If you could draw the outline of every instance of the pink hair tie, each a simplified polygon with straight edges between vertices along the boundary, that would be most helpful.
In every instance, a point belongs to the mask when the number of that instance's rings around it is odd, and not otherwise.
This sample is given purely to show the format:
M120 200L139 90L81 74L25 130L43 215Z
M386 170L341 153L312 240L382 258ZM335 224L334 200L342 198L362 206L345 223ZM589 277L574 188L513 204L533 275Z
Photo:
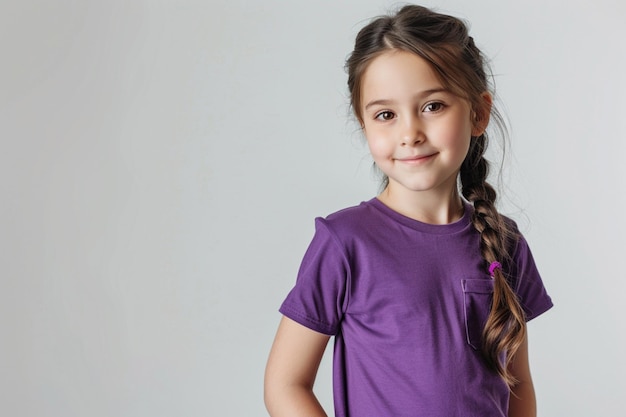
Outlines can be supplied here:
M489 266L489 273L491 277L494 277L494 271L497 269L501 269L502 267L501 263L497 262L499 261L493 261Z

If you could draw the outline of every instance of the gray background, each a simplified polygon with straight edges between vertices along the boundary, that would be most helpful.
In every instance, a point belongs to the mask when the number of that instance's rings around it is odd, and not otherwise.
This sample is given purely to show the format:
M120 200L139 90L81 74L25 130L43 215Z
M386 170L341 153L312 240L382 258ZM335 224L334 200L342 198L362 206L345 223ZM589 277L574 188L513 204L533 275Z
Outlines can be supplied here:
M348 113L343 63L364 20L389 10L392 3L383 0L321 1L3 1L0 5L0 414L10 416L263 416L262 372L279 317L277 308L294 281L299 262L313 232L313 218L373 197L378 187L363 140ZM530 324L531 356L541 416L623 416L626 334L624 323L625 190L626 70L624 6L620 1L454 1L436 2L440 9L471 20L473 37L492 59L499 94L512 126L512 139L503 175L502 211L516 219L530 242L556 308ZM324 360L316 388L324 404L331 410L330 358Z

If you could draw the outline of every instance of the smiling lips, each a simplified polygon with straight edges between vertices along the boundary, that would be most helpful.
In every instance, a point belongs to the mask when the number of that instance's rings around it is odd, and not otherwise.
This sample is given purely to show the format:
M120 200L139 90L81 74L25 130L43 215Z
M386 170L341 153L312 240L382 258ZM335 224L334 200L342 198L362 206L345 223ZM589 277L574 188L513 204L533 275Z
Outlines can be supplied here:
M435 153L437 152L429 154L412 156L403 158L396 158L396 161L412 165L416 165L427 162L428 161L432 159L437 153Z

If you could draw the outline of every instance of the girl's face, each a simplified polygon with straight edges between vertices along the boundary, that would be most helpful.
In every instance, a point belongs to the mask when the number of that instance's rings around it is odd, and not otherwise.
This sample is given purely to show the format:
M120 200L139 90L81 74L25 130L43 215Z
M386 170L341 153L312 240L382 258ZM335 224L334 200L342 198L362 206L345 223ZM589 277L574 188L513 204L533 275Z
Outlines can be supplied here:
M472 126L470 106L468 102L445 89L428 63L416 54L400 51L389 51L373 59L362 76L361 105L362 125L371 153L376 164L389 178L388 191L396 194L430 192L449 194L456 191L456 180L460 167L468 152L471 136L483 133Z

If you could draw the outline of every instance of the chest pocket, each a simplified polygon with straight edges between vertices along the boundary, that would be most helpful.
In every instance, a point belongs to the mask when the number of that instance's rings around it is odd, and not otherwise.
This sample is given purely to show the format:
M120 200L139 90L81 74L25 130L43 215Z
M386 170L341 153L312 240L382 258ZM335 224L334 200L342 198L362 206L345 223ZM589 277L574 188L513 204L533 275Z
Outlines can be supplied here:
M490 312L494 287L494 283L492 279L463 279L462 284L464 299L465 329L468 344L475 349L479 349L481 345L482 332Z

